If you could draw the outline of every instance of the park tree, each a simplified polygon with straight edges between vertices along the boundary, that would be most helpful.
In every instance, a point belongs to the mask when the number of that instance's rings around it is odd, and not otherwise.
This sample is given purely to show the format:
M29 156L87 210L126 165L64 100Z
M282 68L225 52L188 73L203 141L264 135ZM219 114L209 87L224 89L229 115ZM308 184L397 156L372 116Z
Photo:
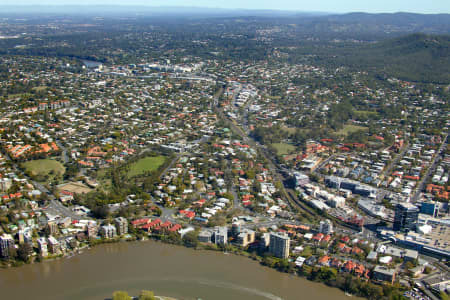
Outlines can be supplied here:
M123 291L117 291L113 293L113 300L132 300L132 297L129 296L127 292Z
M141 300L154 300L156 299L154 295L154 291L142 290L140 294L138 299Z
M190 231L184 235L182 239L183 243L185 246L194 248L197 247L198 243L198 236L196 232L194 231Z
M20 245L17 251L17 255L19 259L27 263L32 252L32 248L30 244L28 243L24 243Z

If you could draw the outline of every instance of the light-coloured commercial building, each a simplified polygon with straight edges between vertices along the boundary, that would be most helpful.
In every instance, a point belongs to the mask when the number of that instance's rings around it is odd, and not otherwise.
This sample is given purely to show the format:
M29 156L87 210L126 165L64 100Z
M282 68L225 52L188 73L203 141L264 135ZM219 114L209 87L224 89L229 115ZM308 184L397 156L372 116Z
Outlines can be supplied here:
M375 280L382 281L386 281L391 283L392 284L393 283L395 279L396 273L395 269L390 269L384 266L376 266L373 271L373 273L372 278Z
M333 225L331 221L327 219L327 220L320 221L319 227L319 231L324 234L329 234L333 232Z

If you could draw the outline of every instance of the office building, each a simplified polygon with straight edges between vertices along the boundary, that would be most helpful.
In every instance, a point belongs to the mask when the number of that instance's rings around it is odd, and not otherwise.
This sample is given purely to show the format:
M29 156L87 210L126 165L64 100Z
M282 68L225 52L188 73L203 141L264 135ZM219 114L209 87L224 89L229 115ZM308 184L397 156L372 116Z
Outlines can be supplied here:
M396 273L395 269L390 269L384 266L376 266L373 271L372 274L372 278L375 280L382 281L386 281L392 284L393 283L395 279Z
M420 208L420 213L429 215L435 217L437 217L439 212L439 205L438 203L434 201L429 201L431 202L422 202Z
M418 208L410 203L402 203L396 205L395 212L394 223L393 227L394 231L398 231L407 232L415 229L418 220L419 210Z

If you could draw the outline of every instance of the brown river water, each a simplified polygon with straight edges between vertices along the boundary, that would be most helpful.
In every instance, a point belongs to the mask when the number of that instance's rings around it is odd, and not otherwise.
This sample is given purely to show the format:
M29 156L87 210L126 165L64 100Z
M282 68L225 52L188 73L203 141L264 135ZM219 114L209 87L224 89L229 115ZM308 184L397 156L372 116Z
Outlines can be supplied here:
M107 299L116 290L125 290L131 295L138 295L141 289L153 290L156 295L164 295L187 300L200 298L204 300L281 300L295 300L299 299L312 300L354 300L359 298L346 296L342 291L292 275L285 274L263 266L248 258L220 252L197 250L151 241L141 242L121 243L101 245L70 258L66 258L14 268L0 270L0 283L1 299L35 299L55 300L64 299L74 300Z

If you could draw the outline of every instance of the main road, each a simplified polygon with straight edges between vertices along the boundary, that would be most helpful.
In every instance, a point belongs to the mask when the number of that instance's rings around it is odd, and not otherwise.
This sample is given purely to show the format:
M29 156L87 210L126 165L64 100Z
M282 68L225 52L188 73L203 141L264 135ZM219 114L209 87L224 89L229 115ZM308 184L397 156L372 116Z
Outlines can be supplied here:
M446 134L441 145L427 171L418 184L415 190L413 195L411 197L411 202L417 202L419 199L421 192L422 191L427 180L435 169L437 164L440 160L442 158L442 154L445 149L445 147L447 143L448 134Z
M280 183L279 186L282 194L285 200L286 200L290 207L304 212L312 216L311 211L305 209L298 199L287 192L284 186L283 182L283 178L275 164L272 160L267 153L265 148L257 142L250 138L249 135L232 121L224 115L223 111L218 106L218 99L220 95L219 93L214 94L213 110L217 113L219 118L225 122L235 134L240 136L244 141L254 148L264 157L267 162L269 170L275 177L276 181Z

